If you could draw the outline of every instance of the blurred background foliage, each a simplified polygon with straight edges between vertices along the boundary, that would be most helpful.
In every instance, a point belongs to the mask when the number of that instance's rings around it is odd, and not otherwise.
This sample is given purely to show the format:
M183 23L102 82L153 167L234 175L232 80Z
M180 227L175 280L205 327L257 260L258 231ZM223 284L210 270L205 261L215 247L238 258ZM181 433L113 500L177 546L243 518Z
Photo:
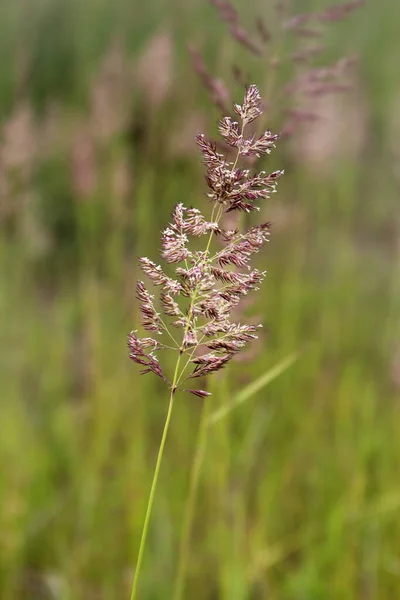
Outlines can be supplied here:
M274 132L284 128L283 99L296 67L293 55L301 41L276 25L274 3L259 0L234 3L247 32L255 31L254 21L261 14L272 36L260 58L233 39L215 7L204 0L0 0L0 392L0 597L5 600L114 600L128 597L149 487L166 406L166 390L150 377L142 379L127 357L126 334L138 324L134 292L139 254L157 261L160 231L176 201L205 208L203 174L193 137L200 130L214 136L218 113L196 73L187 45L198 48L211 75L223 79L236 102L243 93L231 74L234 63L260 88L269 105L267 124ZM261 258L269 277L247 315L261 318L266 332L255 350L210 382L214 410L230 401L235 392L294 351L301 354L295 365L210 429L192 540L187 598L233 600L367 600L400 598L400 277L400 213L398 207L400 176L400 83L398 74L400 3L384 0L368 3L342 20L324 23L323 49L316 64L332 64L344 56L359 56L351 71L351 90L322 96L302 107L321 116L303 122L290 138L284 136L265 168L286 168L277 193L261 211L273 223L271 241ZM181 397L176 407L160 482L143 573L141 598L170 598L183 509L201 402ZM291 16L329 6L324 0L297 0L286 7Z

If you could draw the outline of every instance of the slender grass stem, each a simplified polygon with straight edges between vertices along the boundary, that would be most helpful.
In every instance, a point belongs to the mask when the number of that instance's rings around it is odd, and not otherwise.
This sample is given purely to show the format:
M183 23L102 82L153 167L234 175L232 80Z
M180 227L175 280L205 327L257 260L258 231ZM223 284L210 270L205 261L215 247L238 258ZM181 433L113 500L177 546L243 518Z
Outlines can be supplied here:
M155 468L143 527L138 555L134 578L131 593L131 600L135 600L137 596L138 583L146 544L148 530L153 504L163 456L165 445L173 411L175 388L178 377L179 368L182 354L179 354L175 369L167 414L160 444Z

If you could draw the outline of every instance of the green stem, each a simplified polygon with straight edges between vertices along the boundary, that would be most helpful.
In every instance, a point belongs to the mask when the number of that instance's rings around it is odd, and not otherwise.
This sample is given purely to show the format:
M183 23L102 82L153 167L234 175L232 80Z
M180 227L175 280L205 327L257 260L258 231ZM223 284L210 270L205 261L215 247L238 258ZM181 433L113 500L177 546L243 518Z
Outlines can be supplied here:
M173 595L173 600L182 600L184 591L185 577L189 556L189 550L194 511L202 466L206 448L208 427L208 422L210 411L210 399L205 399L203 403L201 418L198 430L195 455L193 460L190 477L189 491L184 514L182 533L180 543L178 557L178 566Z
M143 527L138 555L134 578L131 595L131 600L135 600L137 594L138 582L142 564L151 514L159 475L162 460L166 441L171 419L174 401L174 396L176 389L176 382L178 377L178 373L182 355L180 353L175 368L168 409L158 453L157 460L154 473Z

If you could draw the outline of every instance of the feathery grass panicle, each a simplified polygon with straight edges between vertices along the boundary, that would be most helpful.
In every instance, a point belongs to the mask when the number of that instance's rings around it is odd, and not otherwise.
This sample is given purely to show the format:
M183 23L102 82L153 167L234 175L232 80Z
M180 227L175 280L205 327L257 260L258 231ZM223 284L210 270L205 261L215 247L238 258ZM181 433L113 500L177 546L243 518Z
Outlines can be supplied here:
M174 391L181 390L202 395L198 390L187 390L182 387L187 380L199 378L222 369L250 340L255 338L259 326L231 322L231 312L244 296L257 289L266 274L250 267L251 258L263 247L269 236L269 223L259 224L244 232L223 230L220 222L223 214L233 211L251 212L259 210L258 201L267 199L276 189L276 183L283 171L253 173L238 166L240 157L268 154L274 146L278 136L267 131L259 136L246 137L244 128L262 114L261 97L255 84L247 88L242 105L235 104L234 109L240 122L233 121L231 117L223 117L219 123L219 132L223 139L237 151L236 161L232 162L217 151L215 143L210 141L202 134L198 134L197 141L206 170L207 195L213 209L208 220L196 208L186 208L182 203L175 205L171 222L162 234L162 258L168 263L175 265L175 278L168 277L162 267L145 257L140 258L141 268L154 285L161 288L160 301L161 316L154 303L154 298L140 280L137 284L137 295L140 305L142 327L160 336L160 340L140 340L134 331L129 335L128 342L131 360L145 367L142 373L152 372L167 381ZM181 340L174 349L186 358L186 364L173 385L152 352L169 347L162 342L166 336L173 339L172 328L181 329ZM190 237L207 237L205 251L193 250L190 246ZM219 236L223 244L223 248L212 253L211 246L213 236Z
M216 143L210 141L201 133L196 138L206 170L207 195L211 205L211 214L208 219L197 209L178 204L174 208L171 222L161 235L161 255L165 262L175 266L175 278L169 277L162 267L146 257L140 258L140 266L152 283L160 289L158 310L154 299L141 280L137 284L137 298L140 304L141 322L144 329L156 335L158 339L148 337L140 338L134 330L127 336L131 359L142 367L141 374L153 373L164 380L170 389L170 399L145 517L131 597L135 600L153 502L176 392L183 391L204 399L211 394L206 390L186 388L189 381L203 378L224 368L250 341L254 340L261 325L242 324L232 321L232 312L244 297L258 289L266 274L250 267L251 260L268 240L269 223L262 223L242 232L237 229L225 231L221 223L222 214L236 211L248 213L259 209L258 203L276 191L276 183L283 171L253 173L239 166L240 157L267 155L274 146L277 136L268 131L260 135L246 137L244 128L262 114L262 104L259 92L255 84L246 88L243 103L233 105L240 122L224 117L219 123L219 130L223 139L237 151L233 162L217 151ZM167 376L155 353L165 349L173 350L177 356L174 372ZM180 596L183 586L185 563L180 561L175 595ZM191 238L205 237L204 250L197 250L190 244ZM217 235L222 243L222 249L212 250L212 240ZM191 519L187 517L183 547L190 532ZM194 492L189 503L193 509ZM180 330L179 337L174 330Z

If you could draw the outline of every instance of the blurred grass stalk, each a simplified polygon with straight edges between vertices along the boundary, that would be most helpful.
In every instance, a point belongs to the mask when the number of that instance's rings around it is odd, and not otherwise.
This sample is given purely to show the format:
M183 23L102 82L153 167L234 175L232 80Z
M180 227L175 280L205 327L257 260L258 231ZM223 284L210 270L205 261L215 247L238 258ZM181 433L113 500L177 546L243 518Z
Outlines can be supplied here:
M189 488L183 515L183 523L178 554L178 566L174 585L173 600L182 600L184 596L185 580L190 559L190 539L192 530L196 499L197 498L202 466L205 455L209 429L227 417L235 409L253 397L267 385L287 370L298 358L298 354L293 354L280 362L255 380L234 396L232 402L211 413L211 398L204 398L195 446L194 455L189 477Z

